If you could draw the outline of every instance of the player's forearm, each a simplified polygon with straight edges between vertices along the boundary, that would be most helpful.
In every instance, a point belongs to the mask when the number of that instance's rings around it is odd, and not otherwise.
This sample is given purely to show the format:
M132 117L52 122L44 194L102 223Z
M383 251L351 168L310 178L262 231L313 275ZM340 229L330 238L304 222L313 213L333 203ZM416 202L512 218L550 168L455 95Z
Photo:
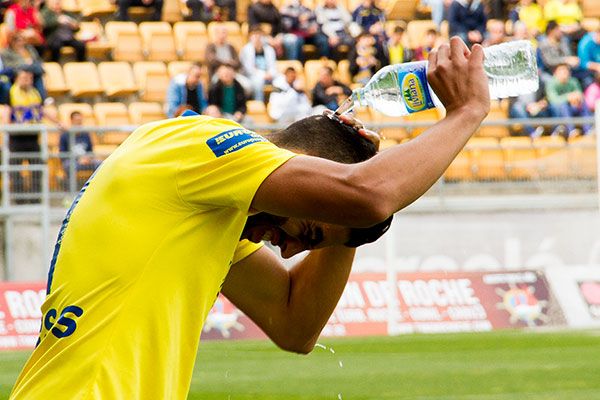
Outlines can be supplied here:
M390 215L410 204L422 195L437 181L473 134L478 128L485 114L465 107L464 109L456 110L414 139L406 143L388 149L359 167L356 178L372 182L372 190L371 197L381 202L386 214Z
M287 316L286 342L282 347L288 350L306 354L312 350L323 328L329 319L343 292L349 276L356 249L340 246L335 246L311 251L309 255L290 270L290 289L286 315Z

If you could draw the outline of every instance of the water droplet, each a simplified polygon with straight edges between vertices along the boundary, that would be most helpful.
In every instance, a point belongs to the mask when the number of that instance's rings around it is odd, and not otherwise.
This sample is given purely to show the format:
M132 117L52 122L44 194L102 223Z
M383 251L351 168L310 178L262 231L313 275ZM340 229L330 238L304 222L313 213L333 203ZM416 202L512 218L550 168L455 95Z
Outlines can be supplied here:
M225 374L225 378L228 378L229 372L230 371L226 371Z
M333 348L329 348L329 351L333 354L335 354L335 352Z
M315 343L315 347L319 347L325 349L327 349L327 347L321 344L317 343L316 345Z
M343 365L343 364L341 360L339 360L339 365L342 369Z
M338 394L338 399L341 400L342 400L342 398L341 394Z

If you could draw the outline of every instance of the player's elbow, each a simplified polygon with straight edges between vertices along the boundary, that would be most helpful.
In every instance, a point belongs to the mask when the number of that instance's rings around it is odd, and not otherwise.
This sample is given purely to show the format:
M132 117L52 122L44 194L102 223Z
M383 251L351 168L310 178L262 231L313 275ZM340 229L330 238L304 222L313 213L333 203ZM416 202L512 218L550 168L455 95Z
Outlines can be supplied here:
M385 187L379 187L375 185L359 185L355 187L354 194L355 192L352 208L354 212L355 216L352 221L354 226L358 228L366 228L377 224L385 220L394 213L394 209L392 199Z
M305 355L310 353L314 349L315 343L314 341L290 340L288 340L276 342L276 343L282 350L299 354L303 354Z

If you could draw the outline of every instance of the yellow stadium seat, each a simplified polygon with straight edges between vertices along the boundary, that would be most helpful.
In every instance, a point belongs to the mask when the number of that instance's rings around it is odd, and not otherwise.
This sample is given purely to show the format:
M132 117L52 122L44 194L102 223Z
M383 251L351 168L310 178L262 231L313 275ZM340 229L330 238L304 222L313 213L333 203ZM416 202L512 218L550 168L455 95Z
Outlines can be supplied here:
M80 24L80 29L74 36L79 40L86 41L86 53L89 58L100 59L106 59L108 53L113 49L112 45L108 43L106 36L104 34L104 29L99 21L82 21Z
M96 122L92 107L90 104L84 103L63 103L58 106L58 117L60 121L64 124L68 126L70 125L70 117L72 112L76 111L80 112L83 118L83 126L92 126L96 125Z
M442 118L441 111L440 109L434 107L423 111L411 113L403 117L402 116L402 120L408 122L428 122L432 125L436 122ZM407 129L409 135L413 138L417 136L430 127L428 126L421 126ZM392 117L397 120L397 117Z
M78 0L62 0L61 5L63 11L65 11L73 13L79 13L81 12L81 8L79 4Z
M421 1L419 0L389 0L383 8L387 17L391 20L399 20L397 19L410 20L415 17L415 12L417 8Z
M303 65L300 61L296 60L278 60L276 61L277 65L277 68L279 73L284 74L286 69L289 67L293 67L299 75L304 75L304 69Z
M568 144L570 164L572 173L575 177L582 178L596 178L598 175L598 162L596 138L593 136L580 136L568 140Z
M205 57L205 51L208 40L208 36L206 26L201 22L176 22L173 28L173 31L175 40L176 50L179 56L182 60L195 61L199 61L203 62Z
M490 110L484 121L504 120L508 120L508 102L503 100L504 101L492 100ZM482 126L475 136L492 137L500 138L509 136L509 130L508 126Z
M466 146L469 152L472 171L475 178L483 180L501 180L506 178L506 171L504 163L504 155L502 150L499 145L498 139L491 137L474 137L469 140Z
M131 122L136 125L140 125L161 120L166 118L163 108L161 104L157 102L133 102L129 104L129 114Z
M337 67L337 63L333 60L330 59L326 60L307 60L304 65L304 70L306 81L306 87L308 91L312 91L318 80L319 73L320 69L324 66L328 66L332 69L335 75Z
M117 11L117 7L109 0L79 0L80 11L82 16L86 18L93 17L98 17L105 16L113 14Z
M385 138L400 141L403 139L408 138L409 136L406 129L402 127L381 127L377 129ZM391 117L379 112L374 110L370 110L371 114L371 118L373 122L378 123L390 124L402 122L402 120L397 117Z
M189 70L193 63L192 61L171 61L167 66L169 77L172 78L177 75L187 72Z
M159 61L142 61L134 63L133 67L134 75L141 91L141 99L144 101L153 101L164 102L166 97L166 93L170 80L167 69L164 63Z
M444 178L451 181L464 180L471 180L473 177L473 172L470 155L470 150L466 147L461 150L457 156L446 170L444 174Z
M93 107L94 112L97 121L100 126L111 126L130 125L129 112L125 104L118 102L111 102L109 103L96 103ZM105 132L100 135L100 143L107 144L119 145L129 136L130 132L128 131L112 131L110 132Z
M59 63L55 62L44 62L43 65L44 71L45 73L43 77L45 87L49 96L57 97L64 95L69 89L66 84L65 79L62 68Z
M66 84L69 88L70 92L73 97L86 97L98 95L103 92L96 64L89 62L69 62L64 64L63 69Z
M178 59L175 48L175 43L171 26L168 22L162 21L158 21L156 22L142 22L139 26L139 31L142 38L143 50L147 60L152 61L162 61L166 62L176 60Z
M537 166L536 151L529 137L505 137L500 139L500 145L503 151L508 176L513 179L534 179L540 177Z
M263 101L252 100L248 100L246 104L247 108L246 116L249 117L254 124L268 124L274 122L269 115L266 107ZM258 133L269 133L258 130L257 130Z
M596 17L600 17L600 2L597 1L599 0L582 0L581 2L583 14L586 18Z
M562 136L542 136L534 140L533 144L536 150L538 163L538 168L540 172L540 176L545 178L562 177L570 176L569 153L566 141Z
M162 11L162 21L166 21L172 23L176 23L183 20L182 10L182 0L165 0Z
M407 25L406 33L408 37L409 41L409 45L412 50L424 44L423 41L426 35L427 30L432 29L438 30L436 24L431 20L410 20Z
M133 22L110 21L106 23L105 28L106 35L108 42L113 48L113 59L116 61L126 61L133 62L143 60L142 45L142 40L139 34L138 26Z
M351 75L349 70L350 66L350 61L346 59L338 61L337 70L335 76L337 80L346 85L349 86L352 84L352 75Z
M129 63L121 61L115 61L113 62L102 62L98 64L98 70L101 82L107 96L110 97L115 97L131 95L138 92L138 87L135 82L132 69Z
M358 107L354 109L354 114L355 118L356 118L364 123L369 123L373 121L371 110L367 107Z

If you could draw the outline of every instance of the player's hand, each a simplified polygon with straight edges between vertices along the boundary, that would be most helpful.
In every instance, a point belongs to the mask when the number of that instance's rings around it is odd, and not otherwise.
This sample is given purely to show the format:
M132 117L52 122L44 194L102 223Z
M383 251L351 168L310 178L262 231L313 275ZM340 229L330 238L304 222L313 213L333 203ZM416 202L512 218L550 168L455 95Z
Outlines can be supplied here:
M437 49L432 50L429 55L429 60L427 76L428 81L436 94L445 107L448 114L457 111L463 111L482 119L488 114L490 106L490 97L488 80L483 65L484 56L483 49L480 45L474 45L471 52L460 38L452 37L449 44L443 44Z
M378 133L371 130L365 128L363 122L353 116L349 114L337 115L342 121L343 123L352 127L357 128L358 133L363 137L368 140L372 142L378 149L379 147L381 137ZM324 110L323 113L325 115L334 113L334 111L328 110Z

